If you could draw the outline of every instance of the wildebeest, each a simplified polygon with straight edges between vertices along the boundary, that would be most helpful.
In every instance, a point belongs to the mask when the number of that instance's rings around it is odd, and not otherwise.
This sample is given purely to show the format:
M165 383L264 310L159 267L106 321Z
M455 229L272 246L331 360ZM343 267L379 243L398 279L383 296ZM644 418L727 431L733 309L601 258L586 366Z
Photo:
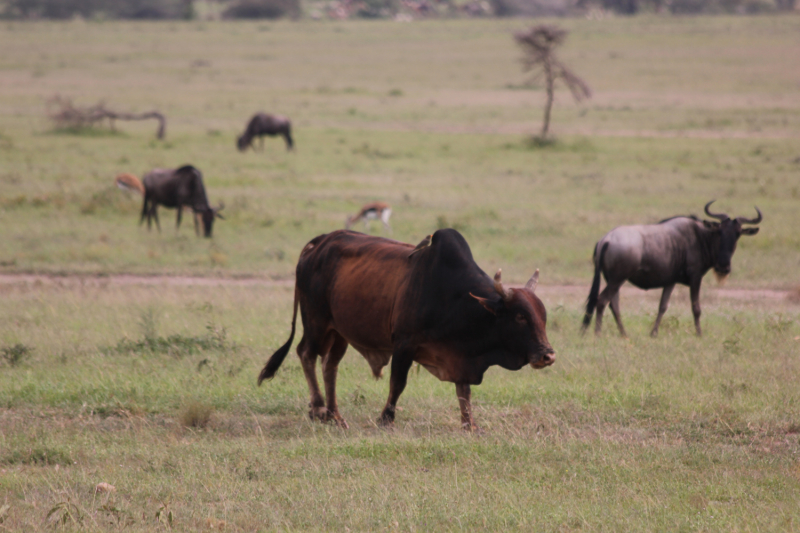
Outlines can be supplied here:
M256 113L250 120L245 131L237 140L237 146L240 151L244 151L251 146L255 137L258 137L260 141L260 146L262 150L264 145L263 136L275 136L279 135L283 136L288 151L292 150L294 145L291 133L291 123L288 118L280 116L261 113Z
M376 379L391 359L390 395L379 421L386 426L393 423L398 399L405 387L410 366L416 361L441 380L455 383L463 428L475 430L470 401L470 385L481 383L485 371L494 364L513 371L529 364L534 368L544 368L554 362L554 352L546 336L546 309L534 292L538 279L538 270L522 289L503 287L499 270L493 280L478 267L464 238L454 229L443 229L436 232L416 247L388 239L342 230L319 236L308 243L302 251L297 265L293 316L290 339L273 354L259 375L258 382L272 378L286 357L294 337L298 305L305 331L297 349L309 388L311 398L309 415L312 419L331 420L343 427L348 427L338 410L335 390L338 365L350 344L366 358ZM321 356L327 403L317 384L316 361Z
M619 305L619 290L626 280L641 289L663 288L658 314L650 336L657 336L660 323L667 309L671 293L676 283L689 286L692 308L697 335L701 335L699 293L703 276L712 268L720 279L731 272L731 260L740 235L755 235L760 228L742 228L743 224L759 224L762 220L762 214L756 206L758 217L752 220L742 217L731 219L727 214L715 214L708 211L713 200L705 205L704 213L720 222L703 220L693 216L676 216L651 225L621 226L609 232L596 245L594 251L595 272L582 327L583 332L589 325L596 306L595 332L600 333L605 306L609 303L621 335L627 336L621 320ZM607 282L605 289L598 296L601 271Z
M374 202L364 205L356 215L348 216L346 220L345 228L349 229L361 219L364 223L365 228L367 229L370 221L380 219L384 227L391 234L391 228L389 224L389 220L392 212L390 205L384 202Z
M180 226L183 208L187 207L191 209L194 215L195 231L199 236L198 217L202 219L203 228L205 237L211 237L214 219L218 217L224 219L220 212L225 205L221 203L216 209L210 206L207 198L200 171L191 165L187 165L176 169L155 169L144 175L142 182L130 174L121 174L116 179L117 185L123 188L140 191L144 197L140 221L141 225L147 219L148 230L151 228L151 219L154 219L159 232L160 226L157 210L158 205L170 208L177 208L176 229Z

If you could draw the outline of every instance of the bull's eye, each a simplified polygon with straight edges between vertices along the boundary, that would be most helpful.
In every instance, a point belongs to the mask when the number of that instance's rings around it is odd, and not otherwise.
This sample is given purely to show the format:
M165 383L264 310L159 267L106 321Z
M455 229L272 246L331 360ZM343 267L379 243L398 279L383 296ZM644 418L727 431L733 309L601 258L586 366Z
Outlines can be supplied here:
M516 322L523 325L527 324L527 321L524 315L520 313L517 313L515 317Z

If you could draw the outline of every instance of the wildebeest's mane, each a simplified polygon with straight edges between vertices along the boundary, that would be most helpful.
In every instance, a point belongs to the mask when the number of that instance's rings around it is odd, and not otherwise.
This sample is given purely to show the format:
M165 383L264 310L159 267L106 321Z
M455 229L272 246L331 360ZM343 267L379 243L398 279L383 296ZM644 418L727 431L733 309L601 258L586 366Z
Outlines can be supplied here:
M675 215L677 216L670 217L662 220L658 222L658 224L662 224L675 219L680 218L688 218L697 222L702 222L702 220L695 215Z

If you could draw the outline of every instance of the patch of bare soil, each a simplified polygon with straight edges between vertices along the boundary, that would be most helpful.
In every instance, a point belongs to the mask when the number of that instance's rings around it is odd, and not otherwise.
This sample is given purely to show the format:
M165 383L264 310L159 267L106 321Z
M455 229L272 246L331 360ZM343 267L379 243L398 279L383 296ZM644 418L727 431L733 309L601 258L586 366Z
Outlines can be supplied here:
M0 274L0 287L19 285L34 286L83 287L130 286L160 286L181 287L200 286L204 287L215 286L248 287L290 287L294 285L294 279L282 279L278 280L258 277L240 278L156 275L151 276L126 274L110 275L58 275L36 274ZM713 287L713 296L717 298L747 301L795 301L798 291L770 289L750 289ZM588 296L589 284L585 285L540 285L537 289L537 294L555 297L562 296L584 297ZM623 295L628 294L643 293L640 289L625 285L621 291ZM661 294L658 290L652 294Z

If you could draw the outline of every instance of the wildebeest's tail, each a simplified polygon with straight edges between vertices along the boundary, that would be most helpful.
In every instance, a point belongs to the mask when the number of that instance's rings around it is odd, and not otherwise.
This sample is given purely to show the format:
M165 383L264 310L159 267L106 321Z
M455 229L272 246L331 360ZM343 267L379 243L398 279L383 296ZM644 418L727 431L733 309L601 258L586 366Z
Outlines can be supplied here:
M294 338L296 327L296 321L298 305L298 291L295 287L293 316L290 336L287 342L273 354L264 367L258 377L258 385L260 386L263 381L272 379L283 362L291 347Z
M600 277L605 253L608 247L609 243L607 242L603 244L598 257L597 246L596 247L593 256L595 263L595 269L593 281L586 307L586 312L581 329L585 331L590 325L593 313L597 304L600 285Z
M119 188L132 191L136 191L143 195L145 194L145 190L143 185L141 181L135 176L129 173L124 173L119 175L115 179L115 183Z

